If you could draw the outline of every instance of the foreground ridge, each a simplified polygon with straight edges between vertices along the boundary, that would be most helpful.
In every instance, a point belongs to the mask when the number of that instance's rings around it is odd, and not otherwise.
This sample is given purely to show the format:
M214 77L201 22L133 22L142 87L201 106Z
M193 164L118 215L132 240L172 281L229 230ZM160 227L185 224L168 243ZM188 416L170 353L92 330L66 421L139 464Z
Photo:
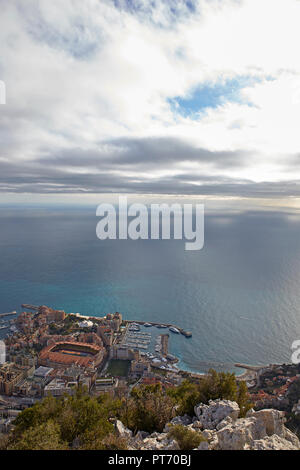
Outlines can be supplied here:
M300 450L300 442L297 436L284 426L285 421L284 412L272 409L267 409L256 411L252 409L248 411L245 418L239 418L240 409L237 403L227 400L211 400L208 405L202 404L195 406L195 416L191 417L187 415L174 417L170 423L166 425L162 433L155 432L151 434L139 430L133 437L132 431L126 428L120 420L115 421L115 429L119 437L129 439L128 449L135 450L180 450L180 443L172 435L171 429L179 425L187 432L189 431L202 436L202 442L195 450Z

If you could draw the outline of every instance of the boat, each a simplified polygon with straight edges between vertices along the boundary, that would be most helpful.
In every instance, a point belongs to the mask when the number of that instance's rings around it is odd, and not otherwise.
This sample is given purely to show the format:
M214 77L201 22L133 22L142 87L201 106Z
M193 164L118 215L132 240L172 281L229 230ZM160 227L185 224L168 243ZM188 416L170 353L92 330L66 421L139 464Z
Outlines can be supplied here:
M144 323L144 326L147 327L152 327L152 324L148 323Z
M138 332L140 331L140 327L138 326L133 326L133 325L129 327L128 330L131 331Z
M157 326L157 328L168 328L167 325L160 324L155 326Z
M177 328L173 327L170 327L169 330L174 333L179 334L180 334L180 332Z

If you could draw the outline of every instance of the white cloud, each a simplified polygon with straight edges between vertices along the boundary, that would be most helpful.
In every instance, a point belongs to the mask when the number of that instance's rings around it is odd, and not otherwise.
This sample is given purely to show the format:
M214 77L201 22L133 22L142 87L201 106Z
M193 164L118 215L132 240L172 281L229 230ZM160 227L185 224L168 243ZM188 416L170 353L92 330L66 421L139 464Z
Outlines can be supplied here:
M138 14L116 7L111 1L45 0L1 2L0 35L0 78L5 81L7 89L7 105L0 109L0 136L2 144L0 160L25 162L76 148L105 151L107 140L123 137L147 138L152 137L174 137L183 139L192 145L214 151L239 150L250 151L253 155L244 167L222 169L224 177L245 178L255 181L279 181L298 178L297 171L284 163L286 158L299 152L298 125L300 114L300 66L298 48L300 41L300 2L296 0L223 0L200 0L195 12L188 12L184 1L178 3L177 22L166 2L156 2L156 8L150 13L146 1ZM241 91L251 106L241 103L226 102L199 115L197 119L175 114L168 100L175 97L188 95L195 86L251 75L260 78L260 82ZM178 162L177 168L161 168L153 171L152 178L191 170L191 162ZM211 165L202 162L193 166L194 170L206 174L213 171ZM152 177L138 172L136 178ZM69 172L79 171L74 169L70 158Z

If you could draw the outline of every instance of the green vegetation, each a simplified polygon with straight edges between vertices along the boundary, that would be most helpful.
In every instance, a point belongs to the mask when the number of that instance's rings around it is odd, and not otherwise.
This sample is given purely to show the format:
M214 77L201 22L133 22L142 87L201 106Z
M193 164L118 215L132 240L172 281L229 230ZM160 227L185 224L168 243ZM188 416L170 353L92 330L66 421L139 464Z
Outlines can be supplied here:
M113 425L109 422L107 409L103 406L97 400L86 395L79 388L76 395L56 399L52 397L45 398L42 402L38 403L22 412L14 422L15 428L10 437L6 447L10 450L30 450L83 448L83 449L96 448L100 449L107 448L104 441L114 430Z
M202 442L207 440L202 436L201 432L194 431L189 429L182 425L172 425L169 432L168 437L176 440L181 450L192 450L198 447Z
M163 390L160 384L155 385L134 387L130 397L131 398L123 400L119 416L123 423L133 431L142 430L152 433L154 431L162 432L164 427L175 415L174 405L176 404L174 399L167 395Z
M78 388L74 396L66 396L58 398L48 397L31 407L21 412L14 422L14 429L9 436L0 436L0 449L40 450L47 449L82 449L86 450L107 449L126 449L128 444L126 440L116 436L112 420L120 419L124 425L133 431L143 430L151 433L155 431L162 432L163 428L176 415L187 413L192 416L195 405L201 402L207 403L209 399L223 398L236 401L240 404L242 417L251 406L246 386L242 382L237 385L233 374L227 374L212 371L198 385L185 380L181 386L164 390L160 384L146 386L142 385L132 389L130 396L125 396L121 398L112 398L108 395L101 395L97 398L91 397L82 389ZM185 450L198 447L203 438L201 434L181 426L173 426L170 431L173 438L177 440L181 449Z
M238 385L234 374L232 373L217 372L213 370L210 370L207 376L204 377L198 385L185 380L180 386L168 391L168 394L175 399L179 406L176 414L182 415L184 414L193 415L194 411L194 406L200 403L208 404L209 400L224 399L235 401L239 404L241 410L240 417L244 417L246 413L252 406L245 382L241 381Z
M107 371L107 375L108 374L112 376L123 377L127 377L129 372L130 366L130 361L111 359L108 365Z

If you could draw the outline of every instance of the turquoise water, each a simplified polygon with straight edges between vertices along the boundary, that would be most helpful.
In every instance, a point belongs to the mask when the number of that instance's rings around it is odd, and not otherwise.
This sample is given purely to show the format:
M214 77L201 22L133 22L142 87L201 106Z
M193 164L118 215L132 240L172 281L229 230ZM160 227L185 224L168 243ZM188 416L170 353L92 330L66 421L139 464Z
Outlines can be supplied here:
M180 357L180 367L193 371L204 372L211 367L221 370L236 370L233 363L263 364L290 360L292 342L300 337L300 241L299 237L300 219L289 217L285 214L250 212L237 215L207 215L205 221L205 248L198 252L186 252L182 241L99 241L95 234L96 223L95 208L78 211L60 208L56 210L31 209L27 211L0 209L0 311L21 310L20 303L44 304L70 312L102 316L109 312L119 311L128 319L171 322L194 333L190 340L170 333L170 352Z

